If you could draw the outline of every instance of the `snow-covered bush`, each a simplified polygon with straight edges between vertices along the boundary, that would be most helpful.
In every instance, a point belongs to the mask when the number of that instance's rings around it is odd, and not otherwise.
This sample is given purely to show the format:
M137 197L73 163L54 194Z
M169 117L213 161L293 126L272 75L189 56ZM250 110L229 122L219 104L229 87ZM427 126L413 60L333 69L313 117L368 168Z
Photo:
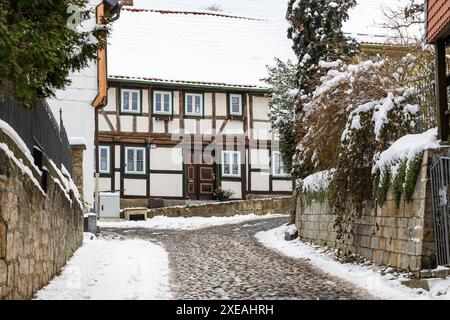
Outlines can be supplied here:
M439 143L437 139L437 130L434 128L423 133L406 135L402 137L395 142L386 150L381 153L376 160L372 169L372 174L379 175L378 196L378 200L380 205L384 204L389 186L392 186L397 206L403 193L406 200L411 200L416 183L417 178L422 164L422 159L424 150L429 149L434 149L439 147Z
M340 142L340 138L345 127L350 113L358 105L385 95L383 88L385 81L379 73L385 61L377 62L367 61L357 64L346 64L339 60L335 64L321 63L325 67L332 66L336 68L325 70L325 75L320 79L320 83L312 94L312 98L305 103L304 114L300 124L306 133L299 140L294 164L303 168L309 168L313 171L328 169L336 164Z
M360 215L365 201L373 198L373 185L372 168L374 160L384 150L400 137L415 130L415 121L418 110L417 106L410 105L409 90L403 92L391 93L384 99L369 102L357 107L350 115L341 139L342 143L334 177L331 195L333 207L339 223L349 223L353 222L354 215Z
M332 62L321 62L322 68L329 70L320 79L320 83L313 92L311 98L304 105L304 115L298 123L306 133L298 144L294 164L304 168L309 167L316 171L335 168L330 189L330 200L337 217L336 224L339 230L343 232L348 229L357 214L361 212L365 199L373 199L373 184L372 167L379 154L402 136L416 131L416 122L420 112L417 103L417 92L410 84L415 80L415 68L417 60L409 54L403 57L389 57L379 61L365 60L355 64L348 64L339 60Z

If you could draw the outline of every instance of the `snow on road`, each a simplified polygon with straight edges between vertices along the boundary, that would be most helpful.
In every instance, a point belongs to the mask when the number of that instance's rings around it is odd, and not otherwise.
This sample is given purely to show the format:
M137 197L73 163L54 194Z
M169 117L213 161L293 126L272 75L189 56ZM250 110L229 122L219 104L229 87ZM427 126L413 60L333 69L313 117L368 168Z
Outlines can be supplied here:
M86 233L83 245L74 255L63 269L61 275L53 279L50 283L36 294L35 298L42 300L66 299L73 300L102 300L117 299L121 300L156 299L171 299L168 277L169 270L167 253L163 247L147 241L139 240L96 239L93 235L87 237Z
M252 220L283 217L289 215L277 214L258 215L252 214L246 215L237 215L229 217L176 217L156 216L145 221L98 221L98 226L105 228L139 228L162 229L185 230L191 230L200 229L212 226L217 226L227 224L236 224Z
M384 299L450 299L450 276L445 279L434 279L429 281L430 290L429 292L419 289L411 289L401 284L400 281L402 277L395 279L392 274L382 275L378 272L370 265L366 266L347 263L341 263L325 253L324 249L317 246L313 246L305 243L297 239L290 241L284 241L284 235L292 226L283 225L280 227L266 231L258 232L255 236L260 243L289 257L296 259L308 259L311 264L321 269L327 273L344 279L356 285L365 289L374 296Z

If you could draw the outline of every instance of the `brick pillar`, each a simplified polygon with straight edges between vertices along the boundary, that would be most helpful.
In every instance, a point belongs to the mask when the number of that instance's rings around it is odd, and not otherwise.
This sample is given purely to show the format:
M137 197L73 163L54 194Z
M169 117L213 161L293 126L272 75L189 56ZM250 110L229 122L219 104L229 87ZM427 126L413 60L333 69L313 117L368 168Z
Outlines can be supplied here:
M83 188L83 154L86 147L84 144L73 144L71 145L72 151L73 168L72 171L72 178L74 182L77 187L81 197L84 201Z

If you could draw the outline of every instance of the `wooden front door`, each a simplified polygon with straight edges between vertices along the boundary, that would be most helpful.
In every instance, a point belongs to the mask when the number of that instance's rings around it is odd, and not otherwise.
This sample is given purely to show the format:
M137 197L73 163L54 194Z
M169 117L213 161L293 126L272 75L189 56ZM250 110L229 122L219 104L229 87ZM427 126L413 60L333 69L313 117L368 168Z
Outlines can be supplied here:
M196 159L194 153L192 153L191 158L191 162L187 166L187 193L189 198L195 200L211 200L214 198L215 182L216 175L215 170L215 164L207 164L200 159L201 155Z

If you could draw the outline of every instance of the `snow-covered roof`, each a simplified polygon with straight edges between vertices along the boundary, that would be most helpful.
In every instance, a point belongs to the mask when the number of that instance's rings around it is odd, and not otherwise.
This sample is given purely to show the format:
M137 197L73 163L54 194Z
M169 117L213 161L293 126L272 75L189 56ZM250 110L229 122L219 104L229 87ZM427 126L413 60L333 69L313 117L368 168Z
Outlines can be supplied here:
M255 89L262 89L267 87L261 79L267 76L266 65L273 65L275 56L281 59L295 59L290 40L286 38L287 22L234 16L219 13L207 12L157 10L123 7L120 19L113 24L108 44L108 79L162 83Z

